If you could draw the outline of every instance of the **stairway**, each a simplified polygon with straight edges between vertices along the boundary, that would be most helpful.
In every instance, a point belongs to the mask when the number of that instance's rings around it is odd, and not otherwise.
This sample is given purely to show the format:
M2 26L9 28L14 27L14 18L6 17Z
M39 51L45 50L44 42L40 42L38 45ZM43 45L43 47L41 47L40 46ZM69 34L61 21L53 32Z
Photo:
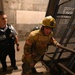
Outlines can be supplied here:
M7 72L2 72L2 69L0 69L0 75L21 75L22 69L21 64L22 66L22 64L21 60L17 60L16 62L18 69L19 70L13 70L11 66L10 67L10 62L8 60L7 65L8 65ZM42 65L39 61L35 66L37 72L35 73L31 73L31 75L51 75L47 69L46 69L44 65ZM1 63L0 66L1 68Z

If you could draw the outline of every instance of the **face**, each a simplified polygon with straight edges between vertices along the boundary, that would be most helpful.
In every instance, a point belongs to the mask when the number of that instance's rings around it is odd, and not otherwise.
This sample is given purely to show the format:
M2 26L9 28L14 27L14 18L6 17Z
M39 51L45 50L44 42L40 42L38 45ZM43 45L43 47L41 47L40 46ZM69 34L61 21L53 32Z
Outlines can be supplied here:
M4 13L4 15L0 15L0 28L2 28L6 26L7 22L7 17Z
M50 27L44 27L44 35L48 36L48 34L49 36L52 30Z

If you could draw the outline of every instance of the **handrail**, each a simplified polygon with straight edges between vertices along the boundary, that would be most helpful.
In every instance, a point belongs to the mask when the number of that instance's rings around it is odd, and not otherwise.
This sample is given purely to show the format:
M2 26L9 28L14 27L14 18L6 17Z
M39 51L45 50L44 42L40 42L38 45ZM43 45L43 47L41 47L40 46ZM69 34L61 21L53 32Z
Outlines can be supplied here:
M72 75L75 75L75 73L73 72L62 64L57 62L56 63L67 72ZM50 59L52 59L50 56L49 57L47 53L44 54Z
M73 72L65 66L64 65L60 63L55 61L59 66L67 72L72 75L75 75L75 73ZM75 50L69 48L61 45L56 46L64 50L69 51L75 53ZM47 55L49 54L46 53L44 54L50 59L51 59L53 58Z
M56 46L58 47L65 50L75 53L75 50L69 48L61 45Z
M60 63L58 63L59 66L72 75L75 75L75 73L70 70L66 67Z

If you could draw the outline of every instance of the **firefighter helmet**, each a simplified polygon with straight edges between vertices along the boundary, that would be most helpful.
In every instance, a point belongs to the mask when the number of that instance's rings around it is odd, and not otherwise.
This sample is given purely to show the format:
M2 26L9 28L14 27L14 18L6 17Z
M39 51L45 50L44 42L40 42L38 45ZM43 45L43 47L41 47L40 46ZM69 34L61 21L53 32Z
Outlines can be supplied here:
M44 18L41 24L44 26L50 27L51 28L55 28L56 27L56 23L55 19L51 16L48 16Z

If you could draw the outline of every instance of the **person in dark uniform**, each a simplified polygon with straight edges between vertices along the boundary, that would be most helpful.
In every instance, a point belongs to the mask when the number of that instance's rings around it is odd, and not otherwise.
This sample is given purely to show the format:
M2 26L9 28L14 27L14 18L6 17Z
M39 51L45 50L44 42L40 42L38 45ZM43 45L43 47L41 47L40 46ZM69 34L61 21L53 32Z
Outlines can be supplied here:
M17 47L16 47L19 52L19 47L18 38L17 34L18 34L12 25L7 24L7 18L6 14L2 11L0 11L0 58L3 70L3 71L7 71L6 57L8 54L9 56L11 61L11 65L15 71L16 70L19 68L16 66L15 51L15 43Z
M57 27L56 26L56 21L55 20L52 16L48 16L44 18L41 24L43 26L39 29L31 32L30 33L27 38L25 42L24 49L24 53L22 59L23 64L22 65L22 75L30 75L31 68L32 69L33 69L35 64L36 64L36 62L40 61L42 57L46 51L48 47L48 44L51 44L56 46L61 45L54 39L53 34L53 30L52 32L53 28Z

